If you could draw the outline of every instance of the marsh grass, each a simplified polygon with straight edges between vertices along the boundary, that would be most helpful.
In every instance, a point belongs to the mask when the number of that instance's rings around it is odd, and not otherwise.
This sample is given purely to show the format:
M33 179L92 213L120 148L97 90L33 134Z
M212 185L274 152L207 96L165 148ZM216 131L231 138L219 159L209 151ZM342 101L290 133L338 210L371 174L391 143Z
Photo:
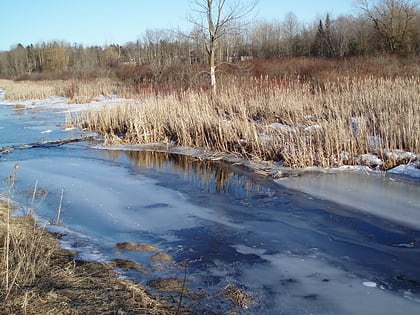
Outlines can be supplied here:
M131 92L123 87L117 82L111 79L101 78L102 79L86 80L59 80L37 81L22 81L0 80L0 88L6 90L5 98L11 100L21 100L44 99L56 96L61 96L69 98L71 103L85 103L90 102L100 95L104 95L107 96L117 94L121 95L123 97L130 97L132 96Z
M37 276L43 273L45 269L49 264L54 253L54 249L57 245L54 240L46 237L45 233L42 229L36 228L34 221L31 217L17 218L11 217L7 205L2 204L1 215L2 219L9 222L5 225L1 225L0 232L0 249L3 253L2 260L2 264L6 264L9 268L2 268L0 286L7 297L13 290L32 283ZM8 253L4 252L7 248Z
M73 119L88 128L102 134L110 145L117 143L140 144L163 142L192 147L205 147L212 151L227 152L254 159L278 161L283 160L286 166L296 167L317 166L325 167L355 164L358 156L370 152L378 155L384 162L383 168L389 168L401 162L389 157L386 153L396 149L420 153L419 109L420 99L420 79L416 77L406 78L356 78L346 77L317 86L297 80L274 81L263 79L251 79L238 82L226 81L215 96L204 91L191 91L167 96L147 98L138 105L128 103L85 112Z

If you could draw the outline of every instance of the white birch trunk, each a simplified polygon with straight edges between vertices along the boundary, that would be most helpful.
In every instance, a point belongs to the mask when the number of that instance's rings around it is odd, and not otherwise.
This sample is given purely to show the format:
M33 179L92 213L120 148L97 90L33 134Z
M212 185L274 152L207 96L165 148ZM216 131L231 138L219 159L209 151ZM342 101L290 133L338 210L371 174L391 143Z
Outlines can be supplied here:
M212 91L215 92L216 90L216 68L215 66L211 66L210 69L211 85Z

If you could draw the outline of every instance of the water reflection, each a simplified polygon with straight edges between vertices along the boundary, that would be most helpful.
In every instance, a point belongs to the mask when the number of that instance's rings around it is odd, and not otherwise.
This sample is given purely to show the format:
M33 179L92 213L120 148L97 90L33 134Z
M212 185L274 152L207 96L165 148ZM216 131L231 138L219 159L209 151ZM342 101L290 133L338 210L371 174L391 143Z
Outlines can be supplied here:
M316 200L300 192L288 190L266 179L260 181L256 178L247 176L233 169L231 165L222 162L204 161L187 156L157 152L127 151L106 151L107 157L116 161L124 161L136 167L149 176L148 171L154 174L158 172L162 174L158 179L166 185L180 191L189 193L193 201L203 206L215 208L219 214L231 218L232 222L263 222L277 224L287 223L308 228L321 227L329 236L329 240L338 240L342 234L351 235L352 243L364 244L369 243L395 247L399 244L409 244L418 236L409 229L401 230L377 217L371 217L359 212L348 211L327 200ZM325 188L325 183L321 180L322 176L316 175L320 181L317 186ZM343 187L343 183L333 182L335 187ZM348 177L343 177L345 183ZM364 180L359 176L358 181Z
M222 162L200 160L189 156L176 154L158 152L142 151L110 151L106 150L106 157L112 160L116 161L121 159L128 158L132 165L139 168L158 170L164 173L175 174L182 179L194 184L207 192L212 193L232 194L236 199L248 197L247 192L251 191L258 192L265 191L268 189L250 178L232 170L231 166Z

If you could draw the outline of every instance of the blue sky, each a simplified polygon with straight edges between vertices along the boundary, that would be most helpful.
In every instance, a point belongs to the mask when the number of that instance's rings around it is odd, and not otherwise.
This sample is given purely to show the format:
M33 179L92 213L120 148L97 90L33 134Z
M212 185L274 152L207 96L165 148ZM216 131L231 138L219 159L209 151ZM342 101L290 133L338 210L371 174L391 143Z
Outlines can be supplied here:
M121 44L141 38L146 29L167 28L174 28L189 29L190 25L187 21L186 17L191 8L192 0L0 0L0 50L8 50L14 45L21 43L25 46L43 41L62 40L72 43L80 43L86 45L103 45L115 43ZM294 12L299 19L306 22L312 22L315 18L328 12L334 17L343 14L355 14L353 0L259 0L254 13L258 19L283 19L286 13Z

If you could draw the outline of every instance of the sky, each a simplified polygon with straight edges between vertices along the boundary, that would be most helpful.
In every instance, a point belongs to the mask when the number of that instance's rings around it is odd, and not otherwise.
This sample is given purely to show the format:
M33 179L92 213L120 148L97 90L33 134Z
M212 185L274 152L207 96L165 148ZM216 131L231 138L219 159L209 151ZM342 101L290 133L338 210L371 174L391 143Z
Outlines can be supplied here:
M147 29L174 29L189 30L191 26L186 17L191 11L193 0L0 0L0 51L8 50L20 42L23 46L55 40L81 44L86 46L95 45L123 44L130 41L140 40ZM354 0L257 0L257 5L253 13L257 19L268 20L282 20L288 12L293 12L299 20L308 23L313 22L315 18L329 13L333 17L345 14L355 14Z

